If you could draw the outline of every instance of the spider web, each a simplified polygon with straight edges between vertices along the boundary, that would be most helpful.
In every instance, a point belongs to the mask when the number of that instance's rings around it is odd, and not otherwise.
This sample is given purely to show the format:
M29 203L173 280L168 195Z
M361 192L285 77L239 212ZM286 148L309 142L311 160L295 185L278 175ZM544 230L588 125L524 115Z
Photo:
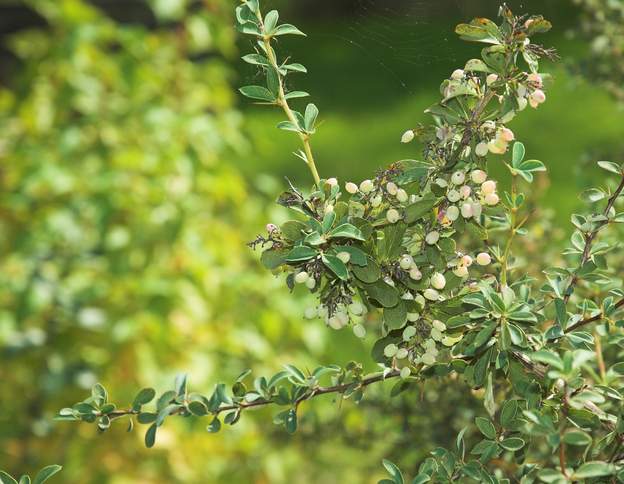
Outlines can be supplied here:
M349 9L349 19L343 35L331 35L353 47L369 58L370 62L393 77L402 89L412 94L418 82L413 73L437 71L459 61L457 46L451 25L466 19L474 9L467 6L470 2L459 0L353 0Z

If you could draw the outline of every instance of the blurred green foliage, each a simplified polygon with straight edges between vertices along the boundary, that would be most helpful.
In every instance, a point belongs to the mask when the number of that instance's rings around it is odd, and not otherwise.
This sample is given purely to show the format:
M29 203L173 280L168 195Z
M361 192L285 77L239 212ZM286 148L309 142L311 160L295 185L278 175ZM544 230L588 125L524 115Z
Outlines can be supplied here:
M306 404L298 435L291 437L253 417L215 439L202 428L183 422L162 428L156 449L144 450L140 434L128 439L119 428L100 438L90 428L51 423L51 417L60 408L78 399L98 379L122 400L130 401L136 388L147 382L168 386L177 371L188 371L192 385L207 390L218 379L231 379L248 366L259 374L272 372L288 361L304 365L343 363L354 357L368 361L363 345L349 333L329 334L319 322L301 322L303 294L293 299L258 264L257 257L245 247L268 219L279 224L287 215L273 208L270 199L283 183L276 176L307 177L305 166L290 155L288 136L273 129L280 117L254 110L246 126L254 153L241 133L241 116L235 109L233 63L237 62L230 1L210 0L191 4L182 0L151 0L154 27L117 23L83 0L30 0L26 3L44 17L47 27L19 32L7 42L21 66L7 88L0 90L0 465L11 473L34 472L50 462L64 465L61 483L254 482L373 482L380 477L380 457L390 457L407 470L421 459L433 444L446 444L474 416L479 404L455 381L428 384L420 393L393 399L391 412L385 399L372 391L359 408L333 405L331 399ZM339 19L329 25L304 18L298 24L315 38L314 50L295 45L292 52L312 69L310 78L325 116L315 145L322 173L341 177L362 175L408 154L397 138L434 99L436 79L449 74L454 59L444 58L428 68L405 66L415 92L408 94L384 68L365 79L372 59L338 38L349 26L349 20ZM555 182L546 196L551 205L565 214L572 210L570 169L585 150L605 151L620 144L621 114L613 110L608 95L571 80L563 69L558 71L558 86L536 123L530 115L516 126L530 149L551 165ZM451 31L458 17L418 26L425 37ZM254 77L256 73L242 70L242 78ZM331 83L325 81L329 72L336 73Z

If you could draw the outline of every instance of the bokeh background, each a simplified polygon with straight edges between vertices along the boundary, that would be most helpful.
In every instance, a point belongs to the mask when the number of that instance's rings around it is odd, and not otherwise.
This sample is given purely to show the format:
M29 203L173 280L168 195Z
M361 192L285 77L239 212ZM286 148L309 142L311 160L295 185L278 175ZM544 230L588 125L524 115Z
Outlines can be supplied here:
M141 386L169 387L177 372L188 372L192 388L208 392L217 381L229 381L246 368L268 375L290 361L303 367L360 360L373 369L368 353L369 340L359 341L349 331L331 332L318 321L303 321L306 295L289 294L283 283L259 267L258 256L245 246L269 221L280 222L287 215L272 203L288 178L302 186L310 185L305 166L292 155L298 140L275 128L281 114L245 103L236 93L236 86L253 83L259 73L237 60L254 46L234 33L233 0L0 0L0 408L0 467L12 473L31 472L53 462L65 466L56 483L369 483L381 478L380 459L388 456L409 471L436 445L445 445L480 409L480 402L456 380L435 381L388 401L390 386L372 390L360 406L327 398L304 404L299 432L291 437L271 423L271 409L247 415L238 426L209 435L202 420L167 421L154 450L143 449L142 429L127 435L123 423L98 436L93 427L52 421L55 411L83 398L93 382L103 382L117 402L129 402ZM308 33L310 37L281 39L283 52L307 66L310 74L291 79L299 89L311 92L324 121L313 143L321 175L359 181L390 162L418 156L418 147L399 144L400 134L424 119L423 110L438 99L438 83L469 58L478 56L478 46L461 43L453 34L454 25L477 15L495 17L499 3L488 0L265 0L265 7L279 7L283 17ZM537 183L542 214L563 227L541 235L551 248L563 244L570 214L580 203L575 194L601 176L592 161L621 153L624 113L607 88L580 75L591 49L577 6L569 0L508 1L515 10L545 14L556 26L542 41L557 47L563 60L545 67L556 78L543 108L525 112L511 125L532 158L544 160L550 172ZM504 179L504 171L495 163L492 169Z

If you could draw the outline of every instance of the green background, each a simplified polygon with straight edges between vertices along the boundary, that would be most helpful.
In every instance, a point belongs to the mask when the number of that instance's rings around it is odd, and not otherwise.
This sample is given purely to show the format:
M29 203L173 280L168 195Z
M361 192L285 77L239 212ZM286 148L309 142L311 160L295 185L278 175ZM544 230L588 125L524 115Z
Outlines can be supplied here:
M374 482L382 476L380 459L388 456L410 472L435 445L444 445L481 410L479 401L458 379L435 382L390 400L388 386L372 390L359 407L327 397L304 405L298 434L291 436L272 424L270 409L245 416L240 424L217 435L206 434L203 420L167 422L154 449L143 449L141 428L128 435L121 423L99 437L92 426L52 422L55 411L85 397L91 383L102 381L117 402L129 402L141 385L167 389L178 371L189 372L190 388L208 392L217 381L230 381L248 366L257 374L271 374L290 361L302 367L360 360L373 369L367 350L371 340L359 341L349 331L331 332L319 321L303 321L302 312L310 302L302 292L290 296L283 282L262 270L257 255L244 246L270 222L281 222L287 214L272 203L288 178L303 187L311 184L305 165L291 154L298 148L296 137L274 128L283 115L240 99L234 88L255 82L259 74L237 59L252 49L251 42L233 34L232 1L96 2L101 11L80 0L0 2L0 28L3 34L0 104L0 467L17 475L56 462L66 467L56 482L80 483L249 482L259 483ZM422 111L438 99L439 82L468 59L479 55L479 46L460 42L453 34L454 25L477 15L495 17L498 4L488 1L300 1L264 2L309 34L307 38L283 38L280 51L307 66L310 74L289 80L297 89L309 91L321 111L322 125L312 142L321 176L359 181L395 160L418 157L419 146L399 144L401 133L426 119ZM550 170L536 185L544 208L563 228L540 237L555 246L568 232L569 215L580 202L575 194L601 176L593 161L620 152L623 114L606 92L575 75L588 47L572 35L578 26L577 12L569 1L509 1L514 9L547 15L556 27L539 41L557 47L563 60L544 66L556 79L542 108L524 112L510 125L532 158L542 159ZM505 173L499 158L492 158L491 167L505 183Z

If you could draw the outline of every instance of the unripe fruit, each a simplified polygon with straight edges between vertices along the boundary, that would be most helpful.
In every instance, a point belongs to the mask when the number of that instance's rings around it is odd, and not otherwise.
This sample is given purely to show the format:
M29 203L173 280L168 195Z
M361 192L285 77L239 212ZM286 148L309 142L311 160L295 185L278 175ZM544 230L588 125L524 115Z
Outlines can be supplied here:
M337 316L332 316L332 317L328 319L328 324L331 328L335 330L339 330L343 327L341 322L338 318Z
M477 255L476 260L478 264L482 266L486 266L490 264L491 262L491 257L488 253L482 252Z
M476 184L481 184L487 180L487 174L485 171L481 170L473 170L470 175L472 181Z
M407 367L403 367L400 372L400 378L402 379L406 379L410 376L411 372L410 368L406 366Z
M386 189L389 194L393 196L394 196L397 194L398 188L396 184L392 182L388 182L386 185Z
M460 193L456 190L449 190L449 192L447 194L447 199L452 203L457 202L461 197Z
M418 268L417 267L414 267L410 270L409 274L410 278L417 281L422 279L422 274Z
M298 273L297 273L294 278L295 282L299 284L304 284L308 281L309 277L309 275L306 271L302 271Z
M414 140L415 136L415 132L414 134L413 130L408 130L402 135L401 142L404 143L409 143Z
M359 324L357 324L353 326L353 332L356 337L360 338L364 338L366 335L366 330L363 325Z
M388 222L392 223L392 224L397 222L401 219L399 212L395 209L389 209L386 215Z
M354 301L356 302L352 302L349 306L349 311L353 314L357 316L363 315L364 311L364 307L360 302Z
M472 217L473 215L472 204L468 203L464 203L461 207L461 216L467 219Z
M305 318L311 320L311 319L315 319L317 316L317 308L313 307L312 307L305 309L304 316Z
M425 298L431 301L436 301L439 299L439 295L438 291L434 289L429 288L425 290L423 294Z
M305 283L305 284L308 289L313 290L316 286L316 280L312 277L310 277Z
M456 185L460 185L464 183L465 179L465 172L461 171L457 171L452 174L451 178L451 182Z
M493 180L489 180L484 182L481 186L481 190L484 195L487 195L495 192L496 190L496 184Z
M500 200L499 201L499 197L496 193L487 194L484 200L486 204L492 206L498 204Z
M487 131L493 131L496 127L496 125L494 121L490 120L483 122L481 126L481 129Z
M430 245L435 245L439 240L440 236L439 232L435 231L428 233L425 238L426 243Z
M482 208L481 204L477 203L472 203L472 210L473 216L475 219L479 219L481 216L482 212Z
M452 205L447 208L446 213L446 217L452 222L458 219L459 217L460 212L458 207L454 205Z
M415 322L419 320L420 316L420 314L418 313L407 313L407 318L409 322Z
M528 75L527 80L537 87L539 89L541 89L543 85L542 77L538 74L536 73L532 73Z
M400 260L399 264L402 270L409 270L412 266L414 262L412 257L409 255L404 255Z
M506 142L503 140L498 138L493 140L488 143L488 148L492 154L504 154L507 150L508 146Z
M406 191L402 189L399 189L397 192L396 196L398 201L401 203L405 203L408 201L409 197Z
M535 108L540 104L541 104L546 101L546 96L544 92L540 89L537 89L531 93L529 97L529 102L533 108Z
M518 97L517 100L519 108L519 111L521 111L525 110L528 104L528 100L524 97Z
M351 194L354 194L358 192L358 187L355 183L351 182L347 182L345 186L346 191Z
M509 129L505 127L499 131L499 138L508 143L514 140L515 136L513 132Z
M371 200L371 204L373 208L376 208L380 206L382 202L382 197L380 195L373 197Z
M451 79L455 80L459 80L464 78L465 74L463 70L461 69L456 69L451 75Z
M364 180L360 185L360 190L365 194L367 194L373 191L374 187L373 181L369 180Z
M435 328L432 328L431 331L430 335L433 340L437 341L441 341L443 337L442 332Z
M408 341L409 340L416 335L417 331L415 327L413 326L407 326L404 330L402 334L402 337L404 341Z
M470 196L472 191L471 187L467 185L463 185L459 190L462 198L465 199L466 199Z
M487 75L486 81L487 85L491 85L492 84L498 80L498 75L494 73Z
M468 255L464 255L462 258L462 264L466 266L466 267L470 267L473 263L473 259L472 257Z
M395 356L396 355L398 351L398 347L394 344L388 344L384 349L384 354L387 358L391 358Z
M338 259L339 259L344 263L346 264L349 263L351 256L348 252L339 252L337 255Z
M487 143L482 141L483 142L478 143L475 148L475 154L480 157L484 157L488 154L489 150L488 145Z
M421 360L425 365L431 365L435 364L436 359L434 355L430 353L426 353L422 355Z
M444 289L444 288L446 284L446 280L443 274L439 273L435 273L431 276L430 281L430 283L432 287L439 290Z
M326 184L333 187L334 186L338 185L338 180L335 178L330 178L326 180Z
M453 270L454 275L461 278L467 277L469 274L467 267L463 266L459 266Z
M402 348L397 351L396 355L395 355L397 359L403 359L407 357L408 355L408 350L404 348Z

